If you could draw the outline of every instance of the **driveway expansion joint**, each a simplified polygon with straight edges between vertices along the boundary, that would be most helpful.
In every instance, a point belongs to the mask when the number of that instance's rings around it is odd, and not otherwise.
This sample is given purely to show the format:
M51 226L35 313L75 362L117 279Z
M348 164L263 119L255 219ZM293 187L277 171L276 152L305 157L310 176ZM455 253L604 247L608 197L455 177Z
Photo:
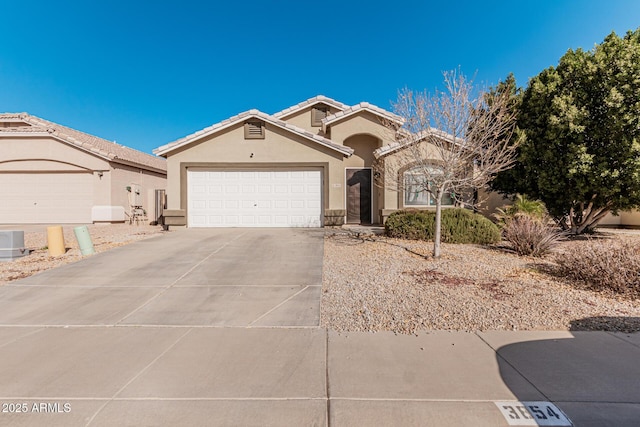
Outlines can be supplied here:
M625 339L618 334L609 331L605 331L608 335L612 336L615 338L635 347L640 348L640 345Z
M170 345L149 363L135 375L117 391L111 398L102 405L100 407L87 422L86 426L89 426L99 413L125 389L138 378L143 374L161 358L173 348L187 335L192 331L189 328L186 332L181 335Z
M548 401L553 401L547 395L528 378L513 364L508 360L501 355L500 355L499 351L486 341L478 332L474 332L474 336L475 335L483 342L495 353L496 357L503 361L503 362L509 366L540 394L544 399Z
M282 306L298 295L305 291L310 286L305 286L305 287L278 304L263 314L248 324L248 327L251 327L257 322Z
M194 270L214 255L237 240L246 235L249 231L246 231L219 247L197 263L173 282L165 287L158 293L146 301L141 305L115 323L116 325L122 322L140 310L172 288L181 280L190 274Z

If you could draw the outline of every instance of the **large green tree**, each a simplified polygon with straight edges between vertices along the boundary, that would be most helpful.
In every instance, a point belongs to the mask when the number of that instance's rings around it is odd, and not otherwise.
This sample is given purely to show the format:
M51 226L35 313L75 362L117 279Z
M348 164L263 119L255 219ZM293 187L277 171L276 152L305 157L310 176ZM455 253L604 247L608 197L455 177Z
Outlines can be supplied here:
M592 230L607 213L640 207L640 29L620 37L613 32L591 51L570 50L561 58L557 67L550 67L531 79L523 94L519 107L518 126L527 137L519 148L518 160L513 168L499 174L492 184L494 189L507 194L521 193L544 201L550 213L559 220L562 226L576 234Z

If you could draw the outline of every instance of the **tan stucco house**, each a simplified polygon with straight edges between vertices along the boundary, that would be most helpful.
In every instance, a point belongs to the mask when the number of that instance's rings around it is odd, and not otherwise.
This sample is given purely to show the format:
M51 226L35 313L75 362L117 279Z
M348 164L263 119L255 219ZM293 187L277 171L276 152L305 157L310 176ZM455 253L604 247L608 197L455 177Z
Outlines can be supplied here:
M397 143L395 131L402 123L400 116L365 102L350 106L324 96L318 96L271 115L252 109L155 149L154 153L167 159L167 196L168 208L165 212L165 224L193 227L311 227L346 224L382 224L390 213L405 208L434 209L433 202L427 193L412 188L412 175L416 172L403 153L404 146ZM510 202L498 194L479 191L480 212L491 218L496 208ZM606 218L603 225L640 227L640 213L634 211ZM437 151L425 141L422 147L425 160L438 164ZM454 206L454 200L444 197L443 204L447 207ZM381 177L373 165L384 165Z
M314 227L347 223L364 224L381 224L390 212L408 207L429 208L432 201L427 197L410 192L406 194L374 185L373 162L384 158L390 161L396 154L397 147L390 124L401 124L401 117L366 102L351 106L323 96L317 96L274 114L251 110L237 115L156 149L154 153L167 159L168 182L167 187L168 209L165 213L168 224L196 227L228 227L232 226L263 227ZM391 179L405 179L412 170L401 165Z
M146 212L153 209L153 193L155 189L164 189L166 185L166 160L24 113L5 113L0 115L0 224L121 222L128 219L131 204L140 205Z

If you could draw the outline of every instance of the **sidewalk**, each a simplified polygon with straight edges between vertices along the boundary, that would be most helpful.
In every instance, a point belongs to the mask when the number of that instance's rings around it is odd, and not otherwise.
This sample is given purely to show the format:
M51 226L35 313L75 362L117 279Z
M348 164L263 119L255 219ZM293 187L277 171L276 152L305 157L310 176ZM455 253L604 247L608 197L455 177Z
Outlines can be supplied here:
M318 327L322 272L323 232L311 230L220 230L188 230L128 245L0 287L0 426L231 426L475 426L566 425L587 426L637 426L640 419L640 334L593 332L431 332L412 336L389 333L337 333Z
M0 401L8 412L0 413L0 425L38 426L43 425L158 425L411 426L415 425L510 426L495 402L517 405L514 401L552 402L578 426L589 425L633 426L640 417L640 336L599 332L489 332L485 333L437 332L415 336L398 336L388 333L360 333L338 334L317 328L113 327L0 327ZM16 404L24 405L27 413L14 413Z

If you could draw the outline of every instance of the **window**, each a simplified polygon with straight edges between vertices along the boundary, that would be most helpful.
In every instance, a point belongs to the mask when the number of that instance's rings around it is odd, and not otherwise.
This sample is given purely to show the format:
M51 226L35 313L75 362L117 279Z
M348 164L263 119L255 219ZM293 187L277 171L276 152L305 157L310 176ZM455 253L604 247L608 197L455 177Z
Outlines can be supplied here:
M326 118L329 113L329 108L323 105L319 105L312 108L311 113L311 126L322 126L322 119Z
M245 139L265 139L265 127L264 122L260 121L247 121L244 126L244 135Z
M420 168L414 168L404 172L404 206L435 206L436 202L433 196L426 190L430 187L431 183L427 182ZM452 193L445 193L442 197L442 206L453 206L455 201Z

